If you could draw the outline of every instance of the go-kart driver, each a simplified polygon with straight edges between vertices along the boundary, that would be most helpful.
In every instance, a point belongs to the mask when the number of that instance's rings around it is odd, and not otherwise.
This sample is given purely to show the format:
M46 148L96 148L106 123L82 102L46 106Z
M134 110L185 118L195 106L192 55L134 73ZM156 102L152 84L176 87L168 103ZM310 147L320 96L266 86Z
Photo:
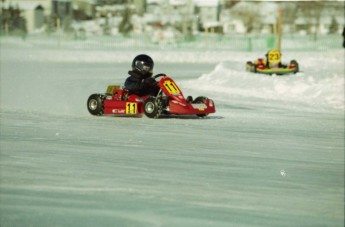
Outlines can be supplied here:
M159 90L157 83L154 78L152 78L154 63L151 57L144 54L142 54L135 57L132 62L132 70L128 72L129 76L126 80L124 85L125 89L129 91L129 94L135 94L139 96L151 95L155 96Z

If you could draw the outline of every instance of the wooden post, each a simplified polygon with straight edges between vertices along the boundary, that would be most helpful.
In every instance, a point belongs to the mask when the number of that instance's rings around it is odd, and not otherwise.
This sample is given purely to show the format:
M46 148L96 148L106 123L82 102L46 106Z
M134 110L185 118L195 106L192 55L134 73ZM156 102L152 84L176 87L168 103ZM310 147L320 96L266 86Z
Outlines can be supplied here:
M58 38L58 47L62 46L61 45L61 24L60 19L61 18L57 17L56 22L56 26Z
M281 47L282 33L282 10L280 7L278 10L278 17L277 28L278 32L277 30L278 34L278 48L276 48L280 51L281 51Z
M208 50L208 44L209 40L208 42L209 36L208 38L209 34L208 35L209 31L208 29L210 28L206 27L205 27L206 35L206 47Z
M4 29L6 38L7 36L8 38L9 32L9 27L8 22L5 22Z
M273 32L274 42L273 47L276 48L277 48L278 44L278 36L277 27L277 23L276 23L274 24L273 25Z
M60 28L60 18L57 18L56 21L56 25L58 31Z

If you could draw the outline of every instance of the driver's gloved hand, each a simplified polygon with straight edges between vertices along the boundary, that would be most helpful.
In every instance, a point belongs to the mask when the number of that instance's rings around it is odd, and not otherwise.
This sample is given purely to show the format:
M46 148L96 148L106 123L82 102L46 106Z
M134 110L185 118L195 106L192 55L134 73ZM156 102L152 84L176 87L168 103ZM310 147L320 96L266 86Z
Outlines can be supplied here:
M145 84L150 85L148 86L153 86L157 84L157 83L155 79L151 77L147 78L142 82Z

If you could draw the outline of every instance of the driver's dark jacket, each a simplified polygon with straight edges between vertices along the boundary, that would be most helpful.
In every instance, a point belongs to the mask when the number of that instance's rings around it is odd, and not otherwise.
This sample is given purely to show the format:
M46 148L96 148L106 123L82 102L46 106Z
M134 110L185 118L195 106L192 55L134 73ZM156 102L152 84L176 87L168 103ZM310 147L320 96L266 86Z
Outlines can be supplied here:
M152 75L144 76L139 73L135 71L129 71L128 74L130 75L126 80L124 85L125 89L129 91L129 94L135 94L139 96L151 95L155 95L157 92L157 86L154 86L149 84L144 81Z

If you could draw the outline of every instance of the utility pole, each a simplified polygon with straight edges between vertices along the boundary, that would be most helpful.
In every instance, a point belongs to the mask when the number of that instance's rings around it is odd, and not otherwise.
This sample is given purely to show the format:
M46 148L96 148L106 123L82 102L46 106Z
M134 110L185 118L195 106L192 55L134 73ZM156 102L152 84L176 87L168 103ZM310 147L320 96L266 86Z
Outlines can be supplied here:
M281 47L282 33L282 10L280 7L278 10L278 17L277 28L278 32L277 30L278 34L278 48L276 48L280 51L281 51Z

